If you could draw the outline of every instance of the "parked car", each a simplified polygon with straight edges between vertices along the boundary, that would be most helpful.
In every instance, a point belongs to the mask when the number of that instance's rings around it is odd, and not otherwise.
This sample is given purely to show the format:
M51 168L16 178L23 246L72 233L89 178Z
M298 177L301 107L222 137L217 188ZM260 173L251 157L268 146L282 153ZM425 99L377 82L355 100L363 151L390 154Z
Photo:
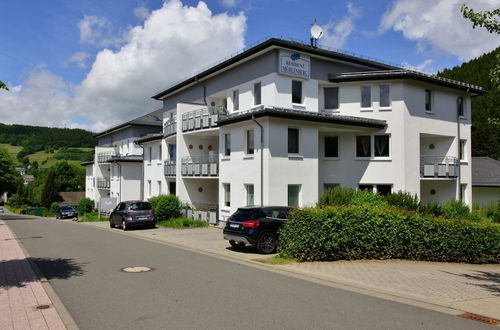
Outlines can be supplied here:
M223 233L224 239L229 240L230 245L234 248L239 249L243 248L247 244L255 247L260 253L267 254L274 253L277 247L279 231L285 224L290 207L274 206L267 206L265 207L241 207L232 215L227 220Z
M127 230L132 227L139 226L145 226L153 228L156 226L156 220L152 206L149 202L141 201L125 201L120 203L119 203L111 213L109 219L111 228L115 228L117 226L121 226L122 230Z
M63 219L68 218L70 219L75 218L77 217L77 213L75 209L73 207L65 205L61 205L63 206L59 206L56 211L56 219Z
M4 213L4 207L2 206L0 206L0 213Z

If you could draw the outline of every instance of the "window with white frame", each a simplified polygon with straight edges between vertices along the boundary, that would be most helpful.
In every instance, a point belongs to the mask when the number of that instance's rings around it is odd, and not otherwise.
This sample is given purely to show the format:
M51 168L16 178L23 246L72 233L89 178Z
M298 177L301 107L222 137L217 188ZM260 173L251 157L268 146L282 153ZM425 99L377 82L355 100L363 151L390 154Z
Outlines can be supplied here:
M161 143L158 147L158 162L161 162L162 158L162 148Z
M460 95L457 99L457 112L459 117L465 117L464 100L465 99L461 96Z
M385 134L386 135L375 135L374 138L374 153L375 157L389 157L390 155L390 142L389 135Z
M230 156L231 152L231 137L230 133L225 133L224 136L224 156Z
M381 195L386 196L392 193L392 184L359 184L358 187L359 190L372 191L372 192L377 193Z
M367 135L364 135L360 136L356 136L356 157L371 157L371 136Z
M372 107L371 92L371 86L361 86L361 108L370 108Z
M233 90L232 95L233 106L233 110L235 111L239 110L239 90Z
M466 159L466 140L460 140L460 153L459 157L461 161L465 161Z
M249 155L253 155L254 153L254 130L252 129L250 130L246 130L246 154Z
M288 196L288 204L286 204L290 207L296 207L300 206L300 193L301 185L288 185L288 190L287 188Z
M425 92L425 110L430 112L431 110L432 112L432 92L430 90L426 89Z
M390 134L380 134L378 135L364 135L356 136L356 157L361 158L386 157L390 157Z
M324 157L327 158L337 158L339 157L338 152L338 136L325 136L324 139Z
M379 104L380 108L390 108L391 106L390 86L391 85L380 85L379 88Z
M292 80L292 103L301 104L302 104L302 81L294 80Z
M339 107L339 88L337 87L325 87L324 90L324 109L329 110L337 110Z
M261 83L259 82L254 84L254 95L253 93L254 99L254 105L260 105L261 103Z
M297 128L288 128L288 154L299 154L299 129Z
M255 205L254 200L254 185L252 184L245 184L246 196L246 205L248 206Z
M229 207L230 207L230 192L231 194L230 188L230 184L228 183L223 183L224 199L224 206Z

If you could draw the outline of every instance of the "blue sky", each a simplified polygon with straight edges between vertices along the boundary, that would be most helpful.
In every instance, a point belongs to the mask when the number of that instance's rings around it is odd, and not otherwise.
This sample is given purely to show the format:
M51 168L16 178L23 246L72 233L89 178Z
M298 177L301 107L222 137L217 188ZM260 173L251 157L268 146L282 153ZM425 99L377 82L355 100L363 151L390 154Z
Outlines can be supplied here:
M79 126L99 130L113 122L118 122L160 107L148 98L156 92L192 72L240 49L271 36L280 36L308 41L310 24L315 19L325 30L325 35L320 44L432 73L461 63L499 46L499 40L485 31L471 28L469 22L461 17L459 11L460 1L452 0L336 1L314 0L305 1L295 0L221 0L205 1L206 8L197 1L162 0L88 0L84 1L64 0L40 1L26 0L22 1L3 1L0 5L0 78L12 88L11 93L0 92L0 116L7 122L29 123L56 126L66 125ZM158 54L155 59L171 56L162 68L144 63L139 54ZM491 9L498 5L498 0L475 0L467 2L474 8ZM131 99L124 100L121 94L127 87L135 84L142 91L133 90ZM204 35L203 24L213 28L211 35ZM41 105L33 104L33 98L40 98ZM162 39L155 40L155 34L162 34ZM89 98L100 100L89 104ZM183 69L173 70L169 64ZM16 108L16 116L12 115L12 108ZM145 28L149 21L152 28ZM151 14L156 12L158 17L154 18ZM134 35L133 29L141 30Z

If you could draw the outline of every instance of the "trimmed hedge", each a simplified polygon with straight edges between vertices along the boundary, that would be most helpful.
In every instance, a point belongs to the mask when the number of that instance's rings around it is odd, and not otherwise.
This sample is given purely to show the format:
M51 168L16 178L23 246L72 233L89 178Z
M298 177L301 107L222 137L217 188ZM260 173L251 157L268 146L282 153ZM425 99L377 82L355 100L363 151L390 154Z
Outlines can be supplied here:
M469 221L438 219L411 212L405 212L389 206L376 207L368 205L355 206L297 209L290 212L288 221L280 233L280 240L278 251L281 257L292 258L302 261L323 261L365 259L407 259L433 261L477 263L500 263L500 226L495 224L475 223Z

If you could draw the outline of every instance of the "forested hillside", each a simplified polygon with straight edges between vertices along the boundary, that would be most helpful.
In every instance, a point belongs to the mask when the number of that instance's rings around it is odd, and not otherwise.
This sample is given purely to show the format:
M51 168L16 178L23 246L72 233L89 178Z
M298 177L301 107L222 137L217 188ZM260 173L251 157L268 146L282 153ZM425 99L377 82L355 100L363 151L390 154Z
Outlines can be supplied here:
M472 152L473 156L488 156L500 161L500 90L493 87L489 73L491 68L496 64L498 60L496 56L500 53L500 47L495 50L463 64L459 66L439 72L438 76L474 84L489 89L484 95L472 98Z

